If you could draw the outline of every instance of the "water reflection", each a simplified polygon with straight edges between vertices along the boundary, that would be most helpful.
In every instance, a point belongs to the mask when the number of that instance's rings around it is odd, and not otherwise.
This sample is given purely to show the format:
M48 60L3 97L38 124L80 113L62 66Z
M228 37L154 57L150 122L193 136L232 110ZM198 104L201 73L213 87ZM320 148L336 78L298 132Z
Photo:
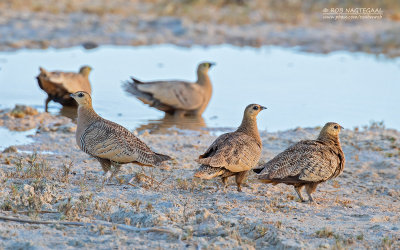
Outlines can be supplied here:
M63 105L59 111L59 115L61 115L69 118L73 120L74 121L76 120L77 116L77 107L64 106Z
M337 52L326 55L299 52L295 50L276 47L242 48L226 45L218 46L185 48L168 45L128 47L107 46L88 51L80 48L37 50L20 50L16 52L0 52L0 57L7 61L0 61L0 80L1 84L0 103L5 107L13 107L17 102L36 107L43 112L43 104L46 94L39 88L35 79L39 65L53 70L75 71L78 66L85 64L92 66L94 70L90 77L93 89L93 106L96 112L104 118L120 124L131 130L144 126L158 128L172 127L171 122L178 122L164 117L163 113L145 105L132 96L127 95L121 87L123 81L137 74L144 81L160 79L183 79L194 82L194 72L198 62L208 60L216 62L217 66L209 73L213 84L213 93L210 103L203 116L209 128L236 127L240 124L244 107L250 103L257 103L268 107L267 111L258 117L259 129L271 131L283 130L298 127L320 126L329 121L335 121L347 128L369 124L371 120L384 121L386 127L400 129L400 118L398 114L400 85L400 59L386 60L362 53ZM64 114L69 117L75 117L74 111L65 109L59 111L60 105L54 104L49 106L52 114ZM175 126L201 128L195 123L190 125L180 122ZM25 68L21 74L21 64Z
M204 133L209 133L203 129L207 127L205 120L201 117L179 117L166 114L162 119L154 120L150 120L145 124L139 126L136 130L139 132L146 130L153 134L169 134L176 133L176 129L198 131Z

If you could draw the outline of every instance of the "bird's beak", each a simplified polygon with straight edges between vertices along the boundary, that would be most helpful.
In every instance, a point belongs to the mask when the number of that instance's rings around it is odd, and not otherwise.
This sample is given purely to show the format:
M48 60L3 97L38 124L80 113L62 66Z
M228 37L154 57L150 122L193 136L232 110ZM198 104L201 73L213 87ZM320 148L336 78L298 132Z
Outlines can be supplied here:
M216 65L216 63L209 63L209 68L210 68Z
M70 97L74 98L75 95L74 94L70 94Z
M260 109L263 110L268 108L260 105Z
M345 128L341 126L339 127L343 130Z

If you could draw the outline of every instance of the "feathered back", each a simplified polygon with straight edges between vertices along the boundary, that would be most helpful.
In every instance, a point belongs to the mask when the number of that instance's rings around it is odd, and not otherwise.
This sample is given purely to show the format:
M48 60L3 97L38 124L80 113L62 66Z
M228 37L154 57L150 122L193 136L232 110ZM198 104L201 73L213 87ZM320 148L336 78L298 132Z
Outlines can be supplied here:
M343 171L345 164L345 157L340 144L339 138L329 133L325 132L331 127L336 130L341 128L334 128L341 125L334 123L330 123L325 126L317 140L309 140L301 141L293 145L256 170L254 171L259 173L258 178L265 180L272 180L278 182L290 183L313 182L320 182L328 180L338 176ZM335 132L332 134L339 134Z

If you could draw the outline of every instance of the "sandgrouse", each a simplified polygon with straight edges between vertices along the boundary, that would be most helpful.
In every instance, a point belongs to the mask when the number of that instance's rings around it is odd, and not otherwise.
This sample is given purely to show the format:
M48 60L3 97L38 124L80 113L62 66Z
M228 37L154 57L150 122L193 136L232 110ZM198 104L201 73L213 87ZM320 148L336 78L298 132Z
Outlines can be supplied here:
M109 175L112 165L117 169L111 174L110 180L119 169L121 164L132 163L149 166L160 166L162 162L171 159L169 156L156 153L149 148L146 144L136 137L129 131L120 125L100 117L92 108L92 102L90 94L80 91L70 95L76 100L79 105L77 122L76 141L80 149L91 156L96 158L100 163L105 173Z
M312 194L316 189L317 185L330 179L337 177L343 171L345 164L345 157L339 139L339 134L342 128L339 124L332 122L328 122L321 130L317 140L303 140L293 145L262 166L253 169L254 172L259 173L258 177L262 182L275 184L283 183L289 185L293 185L301 201L305 201L301 193L301 189L305 186L309 198L309 202L313 202Z
M208 62L203 62L198 65L197 74L197 81L194 83L176 80L144 82L138 80L132 77L132 81L124 83L124 87L127 92L140 100L144 103L149 105L168 114L179 116L191 115L194 116L201 116L210 101L212 93L212 85L208 73L209 69L215 64Z
M198 160L195 160L201 164L200 168L195 172L194 176L204 179L210 179L219 176L221 177L225 189L227 182L229 176L236 176L237 191L241 192L241 185L245 178L248 171L254 167L258 163L262 149L262 143L259 134L256 117L260 111L266 108L257 104L250 104L245 108L243 119L241 124L237 130L233 132L224 134L218 137L211 145L204 154L200 155Z
M44 68L40 67L40 73L37 77L38 83L40 88L44 90L48 95L48 96L45 102L45 111L48 112L48 102L53 101L57 102L65 106L77 106L77 104L71 96L69 95L78 91L84 91L90 94L91 92L91 86L88 78L90 72L92 68L88 66L84 66L80 68L79 73L57 71L51 72L46 71Z

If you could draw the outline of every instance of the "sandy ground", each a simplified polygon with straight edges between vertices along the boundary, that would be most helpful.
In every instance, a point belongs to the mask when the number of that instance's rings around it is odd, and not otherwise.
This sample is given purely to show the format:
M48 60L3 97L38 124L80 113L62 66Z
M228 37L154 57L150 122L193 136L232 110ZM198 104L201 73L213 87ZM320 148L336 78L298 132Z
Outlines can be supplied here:
M118 176L111 184L102 185L103 174L98 162L79 150L75 142L75 125L68 118L32 113L21 118L15 117L4 111L0 116L3 126L15 129L28 123L38 128L36 134L32 136L34 143L7 148L0 156L0 216L38 221L81 222L79 226L55 224L45 225L6 221L0 223L0 248L40 249L93 248L105 249L114 248L182 248L243 249L266 248L283 249L336 248L369 248L394 249L400 247L400 132L377 125L351 130L344 130L340 137L347 160L344 172L338 178L320 185L314 196L318 204L312 205L300 202L292 188L284 185L272 186L258 183L253 172L249 177L243 192L238 193L232 179L226 192L221 191L219 180L202 181L191 178L198 165L193 160L206 149L220 131L195 132L172 129L171 134L153 134L142 130L138 136L155 150L173 157L168 169L146 168L132 164L124 165ZM265 162L284 149L298 140L316 138L320 128L298 128L293 130L272 133L261 130L263 149L261 162ZM126 183L133 177L132 186Z
M400 56L400 22L399 5L394 1L381 8L384 13L382 19L376 20L341 21L330 21L322 19L322 9L329 7L344 7L337 3L324 3L324 1L314 1L310 4L300 1L254 1L166 1L162 0L152 1L108 1L100 0L94 1L84 0L80 1L24 0L7 0L0 3L0 51L14 50L22 48L45 48L52 47L59 48L83 45L86 48L93 48L99 45L129 45L174 44L182 46L226 44L241 46L250 46L275 45L298 48L305 51L324 53L341 50L356 51L378 54L382 53L390 57ZM362 6L357 2L352 4L348 3L345 7L376 7L376 3L366 3ZM244 2L247 4L227 4L230 2Z

